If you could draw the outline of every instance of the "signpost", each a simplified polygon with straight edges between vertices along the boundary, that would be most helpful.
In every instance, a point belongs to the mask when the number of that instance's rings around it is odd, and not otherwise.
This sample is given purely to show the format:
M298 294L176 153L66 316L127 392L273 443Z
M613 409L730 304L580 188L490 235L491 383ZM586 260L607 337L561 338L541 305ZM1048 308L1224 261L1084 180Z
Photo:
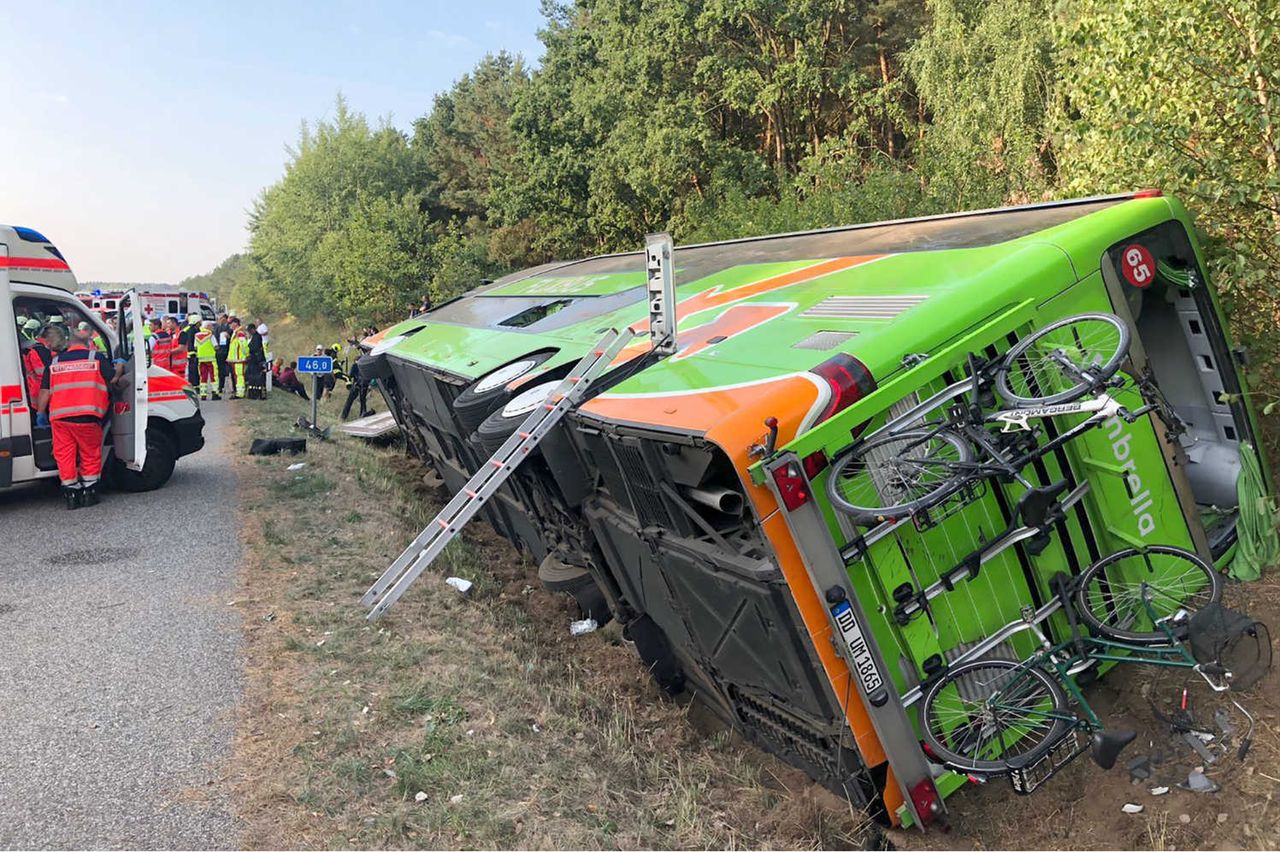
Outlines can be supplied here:
M304 356L299 358L296 372L313 374L312 415L311 422L312 428L318 430L318 400L320 393L320 375L333 373L333 358L329 356Z

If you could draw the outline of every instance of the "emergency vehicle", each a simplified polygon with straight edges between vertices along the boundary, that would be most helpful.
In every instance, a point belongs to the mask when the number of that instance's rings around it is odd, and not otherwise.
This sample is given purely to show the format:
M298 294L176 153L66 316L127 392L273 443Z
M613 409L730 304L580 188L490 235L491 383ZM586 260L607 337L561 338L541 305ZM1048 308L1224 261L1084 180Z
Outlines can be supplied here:
M208 293L201 291L189 291L168 285L149 284L134 288L145 319L167 316L184 317L192 313L198 313L203 320L214 320L216 316L214 301ZM125 290L77 290L76 297L87 306L98 312L104 318L113 315L118 309Z
M110 329L98 312L87 308L75 294L76 280L65 258L42 234L29 228L0 225L0 490L38 479L57 478L50 428L36 426L35 403L29 392L24 360L39 327L54 321L74 330L83 321L104 339L109 357L126 359L123 387L113 393L112 413L104 453L104 469L113 485L127 491L146 491L161 487L169 478L179 457L198 451L203 445L203 421L194 390L180 377L159 367L149 367L142 329L142 303L132 291L120 294L114 311L120 335Z

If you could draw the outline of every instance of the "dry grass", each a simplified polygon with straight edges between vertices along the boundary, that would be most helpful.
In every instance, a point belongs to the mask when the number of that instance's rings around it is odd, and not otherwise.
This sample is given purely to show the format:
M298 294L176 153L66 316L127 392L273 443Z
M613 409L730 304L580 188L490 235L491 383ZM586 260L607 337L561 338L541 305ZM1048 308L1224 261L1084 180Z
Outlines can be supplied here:
M627 644L611 629L572 639L566 625L577 615L569 599L542 592L530 567L480 523L473 525L380 624L367 624L357 598L438 506L437 494L422 493L421 470L394 450L340 440L310 447L303 471L288 473L291 457L240 460L247 560L241 604L247 626L247 693L236 751L237 799L245 846L256 848L377 847L618 848L857 847L869 837L863 820L834 797L691 710L663 700ZM284 435L303 408L302 401L276 394L270 402L244 406L243 437ZM442 583L444 575L461 575L477 584L467 598Z

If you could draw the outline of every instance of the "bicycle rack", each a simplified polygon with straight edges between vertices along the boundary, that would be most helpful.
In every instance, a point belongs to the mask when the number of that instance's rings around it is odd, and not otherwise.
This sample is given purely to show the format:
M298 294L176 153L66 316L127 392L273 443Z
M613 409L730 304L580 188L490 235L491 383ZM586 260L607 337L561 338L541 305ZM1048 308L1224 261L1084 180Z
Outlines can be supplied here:
M1033 539L1047 531L1043 526L1022 526L998 538L990 547L981 549L972 554L976 559L967 559L949 571L943 573L937 581L899 604L894 613L895 619L900 625L904 625L913 617L921 612L928 601L954 589L957 583L975 578L982 566L1017 544ZM1089 491L1090 487L1087 481L1079 485L1065 496L1058 504L1060 510L1072 509Z

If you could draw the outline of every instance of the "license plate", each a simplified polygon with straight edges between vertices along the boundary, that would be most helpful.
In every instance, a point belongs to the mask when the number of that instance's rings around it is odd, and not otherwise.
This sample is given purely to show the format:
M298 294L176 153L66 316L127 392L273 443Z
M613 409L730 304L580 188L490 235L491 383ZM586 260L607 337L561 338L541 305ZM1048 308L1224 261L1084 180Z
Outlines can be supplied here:
M859 678L865 694L871 696L883 688L884 682L876 665L867 642L858 625L851 606L847 601L842 601L831 608L832 615L851 656L853 667Z
M1009 777L1014 791L1021 795L1029 795L1087 748L1087 739L1081 738L1080 729L1073 727L1068 733L1032 764L1011 771Z

